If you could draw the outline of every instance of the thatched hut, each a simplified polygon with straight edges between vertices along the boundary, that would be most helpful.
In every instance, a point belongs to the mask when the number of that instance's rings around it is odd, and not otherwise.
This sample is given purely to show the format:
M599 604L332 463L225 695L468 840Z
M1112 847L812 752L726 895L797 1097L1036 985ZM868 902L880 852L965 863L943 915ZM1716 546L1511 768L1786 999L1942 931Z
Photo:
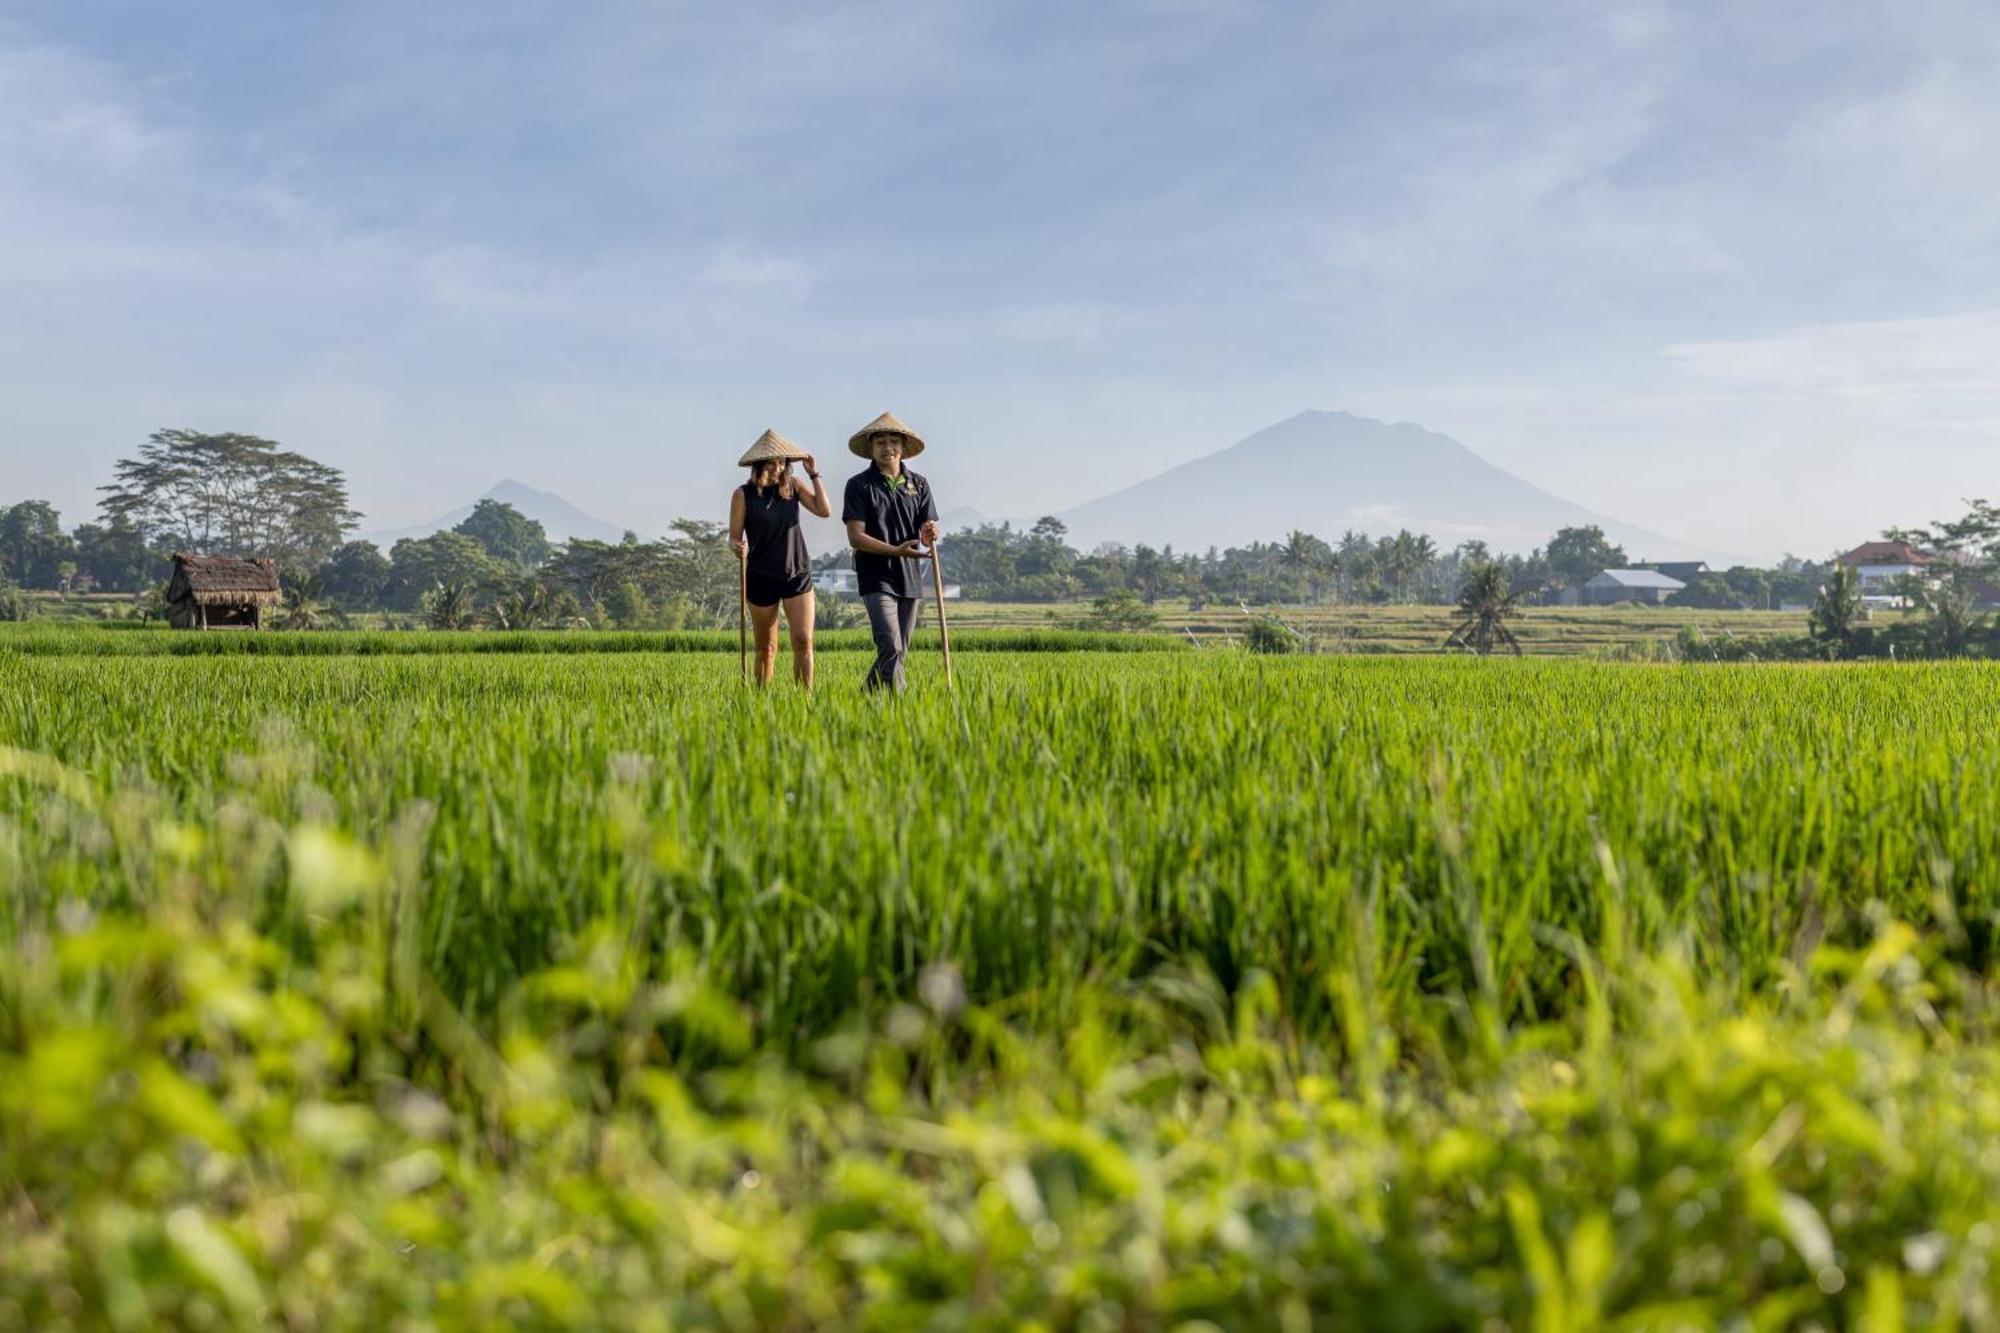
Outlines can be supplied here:
M172 558L175 567L165 592L170 624L183 629L236 628L261 629L261 608L281 601L280 581L273 561L227 556L203 556L175 553Z

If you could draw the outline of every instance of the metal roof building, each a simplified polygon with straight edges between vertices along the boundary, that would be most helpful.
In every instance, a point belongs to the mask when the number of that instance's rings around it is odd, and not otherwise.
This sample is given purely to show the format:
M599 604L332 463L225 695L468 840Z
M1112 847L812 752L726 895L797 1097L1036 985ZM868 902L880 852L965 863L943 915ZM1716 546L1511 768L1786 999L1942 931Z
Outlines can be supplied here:
M1638 569L1615 569L1600 572L1585 583L1582 590L1582 600L1585 604L1602 605L1624 602L1638 602L1658 605L1686 586L1682 581L1652 570Z

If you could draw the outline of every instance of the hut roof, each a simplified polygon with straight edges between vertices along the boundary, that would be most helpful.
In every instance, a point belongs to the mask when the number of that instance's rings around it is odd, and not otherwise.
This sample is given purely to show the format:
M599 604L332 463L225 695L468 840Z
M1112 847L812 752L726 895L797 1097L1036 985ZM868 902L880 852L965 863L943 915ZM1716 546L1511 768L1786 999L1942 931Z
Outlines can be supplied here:
M281 600L279 578L273 561L221 555L203 556L175 553L172 558L176 567L176 583L185 585L184 595L198 604L215 605L272 604ZM170 596L183 590L170 587Z

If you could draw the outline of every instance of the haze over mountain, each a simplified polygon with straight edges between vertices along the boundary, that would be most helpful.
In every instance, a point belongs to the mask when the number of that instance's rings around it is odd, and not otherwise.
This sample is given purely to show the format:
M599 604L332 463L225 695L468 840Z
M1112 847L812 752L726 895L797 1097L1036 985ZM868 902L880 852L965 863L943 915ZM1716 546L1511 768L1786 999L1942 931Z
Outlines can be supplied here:
M1185 552L1282 539L1295 526L1333 542L1349 527L1380 537L1405 527L1430 536L1445 548L1476 537L1498 551L1526 553L1566 525L1596 524L1635 559L1729 559L1723 554L1594 511L1545 490L1486 461L1459 441L1409 422L1387 423L1342 412L1305 411L1216 452L1058 514L1068 526L1070 544L1086 551L1104 542L1173 546ZM506 479L482 496L507 503L542 524L552 542L578 538L617 542L624 529L583 511L558 495ZM805 516L809 545L817 555L846 545L838 520L841 498L837 482L829 487L834 513L830 521ZM454 527L473 511L469 503L424 524L363 534L386 549L396 541ZM969 529L989 520L979 510L957 505L941 515L946 532ZM1013 520L1018 528L1032 525L1032 516Z
M541 523L549 539L556 542L577 538L615 542L622 538L623 528L586 513L554 493L538 490L510 479L501 481L479 498L506 502L527 517ZM385 548L402 538L418 538L455 527L472 513L474 505L468 503L432 521L404 528L364 533L365 537Z
M1223 449L1059 514L1080 550L1110 541L1194 550L1282 539L1294 527L1334 542L1349 527L1379 536L1404 528L1430 535L1444 548L1478 538L1497 551L1524 553L1544 544L1559 527L1596 524L1634 559L1719 559L1722 555L1590 510L1496 467L1456 440L1409 422L1386 423L1341 412L1305 411Z

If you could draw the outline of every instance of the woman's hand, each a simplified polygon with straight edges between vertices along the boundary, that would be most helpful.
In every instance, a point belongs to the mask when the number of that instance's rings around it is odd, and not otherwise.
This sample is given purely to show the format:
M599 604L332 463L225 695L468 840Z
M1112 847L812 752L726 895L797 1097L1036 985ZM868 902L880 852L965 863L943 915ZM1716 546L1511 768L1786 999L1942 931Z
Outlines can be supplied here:
M818 469L815 457L809 453L802 460L804 470L808 477L816 481L818 480Z
M749 545L746 532L737 535L731 542L732 548L739 558L746 557Z

